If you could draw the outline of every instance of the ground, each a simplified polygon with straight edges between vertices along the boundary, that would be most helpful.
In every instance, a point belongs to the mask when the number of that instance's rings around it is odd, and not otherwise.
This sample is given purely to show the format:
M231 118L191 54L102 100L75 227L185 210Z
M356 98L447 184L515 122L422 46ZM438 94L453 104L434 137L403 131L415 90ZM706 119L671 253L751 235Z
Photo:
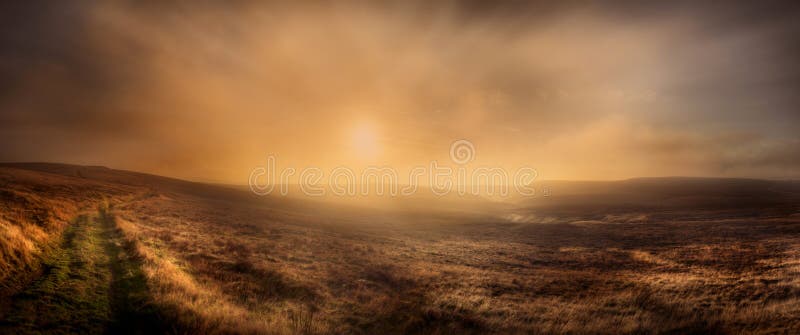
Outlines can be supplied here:
M39 167L5 168L4 188L22 197L42 196L93 181L96 194L81 201L69 223L48 230L57 244L33 255L43 266L30 266L34 279L22 285L9 285L2 325L4 331L58 333L91 332L293 334L430 334L471 333L614 334L737 333L782 334L800 331L800 212L793 184L729 180L634 181L620 185L601 185L619 190L600 198L572 193L543 202L516 202L507 206L471 206L469 211L452 210L453 206L359 207L294 199L262 198L234 188L198 184L98 168ZM31 171L57 179L46 185L32 185L41 178L21 178ZM553 184L553 190L586 189L586 185ZM690 191L691 200L673 187L677 184ZM33 227L19 230L33 237ZM28 207L35 201L14 201Z

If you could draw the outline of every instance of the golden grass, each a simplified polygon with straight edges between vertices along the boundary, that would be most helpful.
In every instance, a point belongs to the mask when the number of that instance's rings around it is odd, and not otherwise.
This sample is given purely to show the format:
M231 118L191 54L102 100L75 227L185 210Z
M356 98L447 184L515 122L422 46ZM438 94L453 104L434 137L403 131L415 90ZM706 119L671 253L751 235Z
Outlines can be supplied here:
M122 195L128 188L118 185L112 186L101 183L4 167L0 167L0 182L3 186L0 190L0 282L6 291L17 289L29 279L26 274L37 270L43 253L52 247L52 243L58 240L64 228L80 211L93 208L105 199Z
M194 191L190 185L155 187L137 179L143 186L128 186L70 179L58 185L74 184L63 198L29 188L40 176L14 181L15 189L31 199L21 209L39 200L42 207L62 211L52 217L68 216L81 207L79 199L112 199L117 226L126 241L127 250L139 260L153 301L172 333L183 334L563 334L790 333L800 330L800 216L779 214L765 219L731 212L637 213L600 216L570 213L543 221L490 219L472 214L363 210L323 207L316 204L254 199L227 189ZM59 230L4 220L2 230L4 258L21 257L5 266L12 269L27 256L14 250L35 250ZM22 213L8 206L2 214ZM69 201L61 205L46 201Z
M216 287L199 283L179 265L177 259L170 259L167 255L159 254L145 244L147 240L136 225L124 219L117 219L117 226L132 247L132 251L143 260L143 270L151 286L152 299L171 315L167 315L174 323L176 333L197 334L233 333L250 334L280 334L319 333L323 329L311 320L303 320L302 312L288 310L283 313L258 313L233 303Z
M173 196L168 202L158 197L143 198L123 206L128 231L136 231L138 242L160 259L150 276L163 284L162 300L209 321L208 331L243 333L556 333L580 334L697 333L763 333L800 327L800 287L796 279L800 221L791 217L766 224L709 220L688 225L668 223L571 225L552 224L500 227L493 225L458 224L426 226L389 224L378 229L372 223L324 224L307 217L197 198Z

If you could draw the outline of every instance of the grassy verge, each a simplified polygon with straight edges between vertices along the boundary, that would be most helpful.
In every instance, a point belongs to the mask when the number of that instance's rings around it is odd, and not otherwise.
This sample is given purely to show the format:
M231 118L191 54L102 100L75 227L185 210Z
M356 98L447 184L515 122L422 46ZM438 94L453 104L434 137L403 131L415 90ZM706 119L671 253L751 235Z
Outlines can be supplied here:
M187 271L185 267L167 251L158 247L150 237L135 223L121 219L115 222L131 248L131 253L142 259L142 269L149 285L153 301L159 308L159 312L169 320L169 332L183 334L310 334L331 333L310 314L288 309L282 310L272 309L252 310L243 306L224 294L219 288L201 280ZM269 285L274 285L274 278L260 278Z
M112 213L104 208L100 208L98 219L104 228L106 254L110 256L109 269L112 277L109 289L110 293L110 304L112 316L112 321L107 327L107 334L153 334L166 333L168 329L158 308L152 304L152 299L145 275L142 269L141 258L137 257L132 247L123 237L116 224L116 219Z
M120 220L115 223L124 237L131 254L141 259L145 280L152 285L152 294L153 300L171 321L170 332L181 334L255 333L259 333L258 328L252 324L252 320L247 318L248 313L244 309L229 303L215 294L206 290L192 277L162 255L144 244L143 238L137 226L130 222ZM247 328L249 331L234 331L238 328Z

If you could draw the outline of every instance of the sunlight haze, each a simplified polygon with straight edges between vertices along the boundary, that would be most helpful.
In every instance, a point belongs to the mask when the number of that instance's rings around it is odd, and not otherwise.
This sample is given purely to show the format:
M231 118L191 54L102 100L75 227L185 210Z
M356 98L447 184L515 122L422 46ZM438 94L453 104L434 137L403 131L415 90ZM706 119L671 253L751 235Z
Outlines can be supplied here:
M126 1L68 2L38 13L19 29L31 30L26 40L6 36L3 57L4 89L15 93L0 100L2 111L0 161L53 161L117 167L185 178L243 184L251 168L264 163L266 155L276 155L279 166L332 168L338 166L391 166L401 170L446 159L449 143L464 138L478 146L475 165L488 164L510 169L526 165L538 170L541 179L617 179L647 176L727 176L770 178L797 178L800 165L796 103L797 67L791 50L775 41L796 31L796 26L782 16L771 20L749 16L745 7L733 10L707 4L647 10L632 3L607 6L523 4L499 7L468 2L438 2L275 4L242 1L231 5L200 1L190 5Z

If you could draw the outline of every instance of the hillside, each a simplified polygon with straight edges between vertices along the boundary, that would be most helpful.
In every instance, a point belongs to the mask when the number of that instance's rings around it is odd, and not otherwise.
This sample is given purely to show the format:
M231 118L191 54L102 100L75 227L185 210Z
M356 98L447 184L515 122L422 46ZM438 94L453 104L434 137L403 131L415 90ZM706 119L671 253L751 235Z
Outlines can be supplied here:
M354 334L537 333L774 333L800 328L800 209L793 182L716 179L643 179L614 182L553 182L550 196L496 206L476 206L478 199L465 200L462 211L453 210L457 199L447 199L446 211L433 199L409 199L405 206L385 207L272 196L257 197L244 190L106 168L51 164L4 164L0 166L2 274L4 309L0 310L0 330L5 333L46 333L103 332L126 333Z

